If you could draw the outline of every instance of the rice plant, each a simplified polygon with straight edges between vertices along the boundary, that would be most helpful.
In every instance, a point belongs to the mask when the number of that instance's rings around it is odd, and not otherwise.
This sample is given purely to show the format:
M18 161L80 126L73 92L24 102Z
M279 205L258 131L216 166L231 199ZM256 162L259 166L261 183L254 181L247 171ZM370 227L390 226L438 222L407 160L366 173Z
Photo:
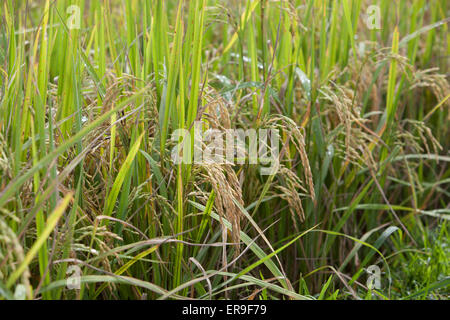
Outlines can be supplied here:
M0 299L112 299L253 299L257 300L418 299L448 299L450 294L449 234L450 200L450 129L449 39L450 3L445 0L104 0L6 0L1 3L0 50Z

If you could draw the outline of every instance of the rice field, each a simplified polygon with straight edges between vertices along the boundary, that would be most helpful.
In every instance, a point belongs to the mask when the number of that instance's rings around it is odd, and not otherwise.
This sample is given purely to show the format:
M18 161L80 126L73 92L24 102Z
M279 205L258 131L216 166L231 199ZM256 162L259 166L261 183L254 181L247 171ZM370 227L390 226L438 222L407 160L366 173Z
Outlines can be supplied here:
M333 300L448 299L450 295L450 250L449 233L450 201L450 66L450 2L446 0L115 0L3 0L0 11L0 300L67 300L228 299L241 300Z

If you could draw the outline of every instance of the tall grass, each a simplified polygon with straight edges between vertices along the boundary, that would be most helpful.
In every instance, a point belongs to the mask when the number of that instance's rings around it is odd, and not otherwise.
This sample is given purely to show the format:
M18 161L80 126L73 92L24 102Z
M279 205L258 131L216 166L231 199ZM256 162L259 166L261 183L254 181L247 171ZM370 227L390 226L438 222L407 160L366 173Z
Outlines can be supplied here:
M65 0L5 1L1 4L0 67L0 299L184 299L335 299L448 298L450 281L448 277L449 161L449 138L448 25L450 8L447 0L418 1L308 0L190 0L114 0L102 1ZM172 139L172 132L180 128L195 133L194 121L202 121L201 129L276 128L281 131L279 171L267 177L259 174L262 164L209 165L194 163L195 143ZM369 288L366 282L368 266L377 264L383 271L382 288ZM81 268L80 288L71 290L67 285L72 266ZM182 142L185 163L177 165L171 160L173 146ZM378 8L380 29L371 28L371 4ZM434 264L427 269L424 263L428 258ZM27 296L18 295L24 287Z

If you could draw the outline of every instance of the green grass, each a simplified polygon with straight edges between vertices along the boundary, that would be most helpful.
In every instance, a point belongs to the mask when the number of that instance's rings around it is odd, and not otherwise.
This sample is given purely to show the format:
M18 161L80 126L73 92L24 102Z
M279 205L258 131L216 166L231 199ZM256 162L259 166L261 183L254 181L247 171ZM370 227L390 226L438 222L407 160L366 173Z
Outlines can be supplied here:
M110 0L106 1L58 0L17 1L7 0L1 3L0 50L0 299L12 299L24 287L27 299L366 299L446 299L450 298L448 224L450 211L449 68L449 3L445 0L424 1L308 0L271 1L267 0ZM263 164L208 165L193 163L175 165L171 160L173 131L181 128L194 133L194 121L202 121L202 130L280 128L280 170L269 177L258 174ZM78 266L82 272L80 290L70 290L66 287L69 267ZM381 268L381 289L368 288L366 282L371 264ZM381 29L368 29L367 8L372 4L379 7ZM183 141L183 158L193 160L196 143ZM72 28L70 5L80 7L80 28Z

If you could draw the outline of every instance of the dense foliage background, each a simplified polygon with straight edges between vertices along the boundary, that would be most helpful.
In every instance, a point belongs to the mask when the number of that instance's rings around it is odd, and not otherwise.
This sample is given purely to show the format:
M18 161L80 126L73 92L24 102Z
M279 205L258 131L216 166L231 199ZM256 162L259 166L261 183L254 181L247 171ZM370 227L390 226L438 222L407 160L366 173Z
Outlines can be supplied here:
M448 299L450 290L448 219L450 211L449 126L449 0L337 0L191 0L19 1L7 0L1 2L0 57L0 299L188 299ZM203 129L274 128L281 130L280 169L273 175L260 175L261 164L175 164L171 161L172 131L181 128L191 131L194 120L203 121Z

